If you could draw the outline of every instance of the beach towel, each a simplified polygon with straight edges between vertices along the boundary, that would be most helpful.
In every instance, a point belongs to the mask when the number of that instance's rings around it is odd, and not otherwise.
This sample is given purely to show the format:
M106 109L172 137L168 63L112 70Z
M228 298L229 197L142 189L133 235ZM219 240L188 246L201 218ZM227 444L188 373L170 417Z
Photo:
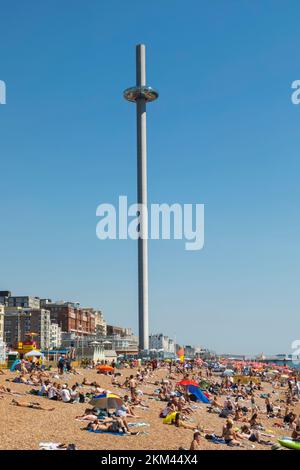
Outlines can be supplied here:
M208 440L216 444L225 444L225 442L224 438L219 437L214 434L207 434L206 433L205 438Z
M150 426L150 424L143 422L130 422L129 424L128 422L128 427L137 427L146 426Z
M63 445L60 443L47 442L43 442L39 443L40 450L65 450L67 449L59 446Z
M226 444L224 439L222 438L214 437L212 440L213 443L218 444Z
M126 434L122 432L113 432L101 430L96 430L88 429L87 431L92 433L101 434L108 434L118 436L129 436L132 434Z

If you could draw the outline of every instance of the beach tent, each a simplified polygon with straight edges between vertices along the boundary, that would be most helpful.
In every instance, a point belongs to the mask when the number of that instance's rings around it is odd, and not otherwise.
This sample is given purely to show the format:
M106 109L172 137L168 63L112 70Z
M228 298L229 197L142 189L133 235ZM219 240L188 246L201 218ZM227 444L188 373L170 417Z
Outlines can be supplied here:
M210 403L210 401L206 394L204 394L200 388L194 385L189 385L187 388L189 393L193 394L197 399L197 401L208 404Z
M15 371L19 371L20 372L22 368L22 361L19 359L17 359L12 365L10 369L11 372ZM29 370L31 366L30 362L25 362L23 363L27 370Z
M33 350L26 353L24 357L27 358L37 357L40 358L44 358L44 354L40 351L36 350Z
M16 359L13 363L10 369L11 373L12 372L16 370L16 366L20 363L21 363L21 360L20 359Z

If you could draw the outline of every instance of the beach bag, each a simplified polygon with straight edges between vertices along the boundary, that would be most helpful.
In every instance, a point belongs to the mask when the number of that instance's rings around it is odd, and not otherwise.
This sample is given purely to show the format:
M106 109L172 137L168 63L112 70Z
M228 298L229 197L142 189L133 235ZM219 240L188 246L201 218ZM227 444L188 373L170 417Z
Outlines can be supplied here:
M222 410L220 414L219 415L220 418L227 418L229 416L230 412L225 410Z
M80 393L79 396L79 403L85 403L85 398L84 394Z

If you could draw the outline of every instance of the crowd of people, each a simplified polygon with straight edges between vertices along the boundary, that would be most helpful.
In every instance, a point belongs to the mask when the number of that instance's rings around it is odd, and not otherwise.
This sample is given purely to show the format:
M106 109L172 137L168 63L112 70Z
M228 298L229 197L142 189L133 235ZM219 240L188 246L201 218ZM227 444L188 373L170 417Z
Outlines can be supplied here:
M156 418L163 424L193 431L190 450L199 450L203 445L203 438L214 443L238 447L251 445L255 443L267 446L274 444L274 434L270 427L283 429L288 432L293 440L300 441L300 417L295 411L295 407L299 402L299 376L293 371L287 376L278 371L270 374L266 367L258 371L248 370L246 374L237 369L235 374L223 376L215 372L210 364L192 362L184 363L173 361L165 362L157 361L122 363L112 362L107 370L112 389L116 391L120 400L114 410L94 407L87 407L83 413L76 416L76 420L86 423L85 429L91 432L121 433L135 435L140 433L132 431L130 421L139 419L141 412L151 409L153 401L162 402L162 406ZM48 370L39 364L28 365L22 360L16 376L8 381L31 386L23 395L6 386L0 386L0 399L7 395L13 395L11 405L45 411L54 411L54 407L43 406L40 402L30 401L24 404L15 398L30 394L66 404L88 403L97 396L112 393L106 388L101 385L101 376L96 380L89 380L84 376L84 370L78 373L72 366L72 360L62 354L57 361L57 370ZM205 394L209 401L205 406L207 416L212 413L220 419L219 426L213 425L206 426L202 425L203 415L199 413L199 404L196 397L189 390L187 383L196 384ZM83 366L96 372L103 363L90 361ZM67 378L72 375L83 375L82 379L69 386ZM131 370L125 373L125 369Z

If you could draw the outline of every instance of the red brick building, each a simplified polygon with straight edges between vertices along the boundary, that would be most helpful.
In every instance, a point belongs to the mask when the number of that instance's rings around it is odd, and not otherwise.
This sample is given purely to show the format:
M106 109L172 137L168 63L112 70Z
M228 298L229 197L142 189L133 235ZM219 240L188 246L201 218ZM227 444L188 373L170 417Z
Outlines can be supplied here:
M95 334L95 315L90 309L86 309L81 307L77 304L69 302L54 303L47 301L42 300L43 307L50 311L51 321L58 324L61 328L63 332L74 332L80 335L91 335Z

